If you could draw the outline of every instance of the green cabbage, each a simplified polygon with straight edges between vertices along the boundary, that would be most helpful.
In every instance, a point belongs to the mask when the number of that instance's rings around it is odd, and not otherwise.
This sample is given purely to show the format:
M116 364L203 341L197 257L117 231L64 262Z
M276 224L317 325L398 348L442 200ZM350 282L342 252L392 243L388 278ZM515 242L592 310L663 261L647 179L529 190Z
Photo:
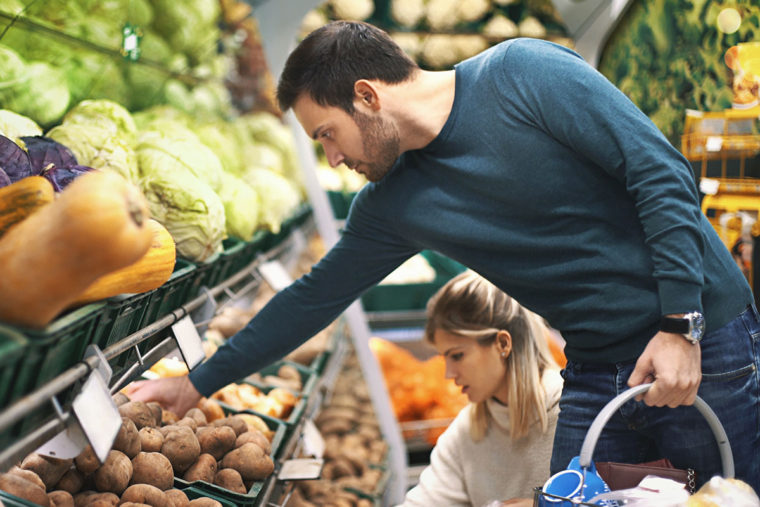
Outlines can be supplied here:
M78 124L86 126L94 126L104 128L120 138L127 140L131 145L136 141L137 128L135 122L128 110L119 104L105 99L86 100L79 103L66 113L63 119L63 124Z
M235 132L230 123L222 120L218 120L212 122L195 125L193 130L204 145L208 146L217 156L222 164L224 170L232 174L239 175L242 171L244 165L243 150L242 144L236 141Z
M216 192L220 187L223 169L219 159L210 148L204 145L192 131L177 122L170 120L154 120L150 125L150 130L139 132L137 147L138 162L141 173L152 170L158 170L163 167L181 167L187 170L206 183Z
M228 235L249 241L256 230L259 223L260 202L259 197L254 189L241 179L223 171L222 180L222 185L218 193L224 206L226 219L226 231Z
M135 184L138 179L138 166L135 151L128 140L115 134L110 130L95 125L91 126L73 123L67 123L55 127L48 132L47 136L72 150L79 163L97 169L113 171L118 173Z
M41 136L44 132L32 119L8 110L0 109L0 134L12 140L21 147L24 148L24 144L20 137L29 136Z
M268 169L248 168L242 178L245 182L252 186L258 195L261 203L260 214L260 223L275 233L279 232L283 221L291 215L301 202L301 196L294 184L281 175Z
M147 199L151 216L167 228L175 242L179 255L195 262L200 262L221 250L225 232L225 211L221 199L210 187L187 170L179 166L167 167L155 166L144 171L139 185Z

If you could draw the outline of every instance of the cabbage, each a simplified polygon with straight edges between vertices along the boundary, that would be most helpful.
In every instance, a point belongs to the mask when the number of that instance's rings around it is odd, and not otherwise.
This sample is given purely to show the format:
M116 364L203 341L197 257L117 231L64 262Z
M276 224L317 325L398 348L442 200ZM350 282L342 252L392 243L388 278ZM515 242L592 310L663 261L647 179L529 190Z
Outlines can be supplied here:
M240 174L242 171L244 158L241 143L236 142L235 133L230 123L220 120L193 126L193 130L204 145L208 146L217 156L222 164L224 170L232 174Z
M185 53L194 64L203 61L216 52L216 42L219 38L220 32L218 25L221 13L220 5L218 0L187 0L180 2L173 0L152 0L154 11L159 14L155 16L152 27L165 38L173 50Z
M163 167L181 167L187 170L206 183L216 192L220 187L223 169L219 159L210 148L204 145L192 131L170 120L155 120L150 125L150 130L142 131L138 136L137 152L140 171L144 174L146 170L159 170Z
M151 216L168 229L174 240L179 255L195 262L200 262L221 250L225 232L225 210L220 198L209 186L193 175L190 171L178 166L168 167L157 166L144 172L139 185L147 199Z
M277 170L301 187L301 176L292 131L276 116L271 113L261 111L244 115L236 119L233 123L243 136L247 136L255 141L269 145L279 151L282 158L281 167Z
M84 50L74 51L60 65L66 76L68 86L72 96L72 101L76 103L86 99L107 99L119 103L126 103L128 97L132 92L124 78L119 61L113 58Z
M11 139L24 149L24 143L20 138L24 136L41 136L43 131L32 119L8 110L0 109L0 134Z
M47 133L48 137L66 146L73 152L80 164L97 169L116 172L135 184L138 179L138 166L135 151L129 141L113 133L109 130L95 125L90 126L72 123L67 123L53 128Z
M98 100L86 100L79 103L75 106L63 117L63 124L77 124L100 127L110 131L114 135L126 140L131 144L135 143L137 130L136 124L129 111L119 104L105 99Z
M228 235L249 241L252 237L257 228L260 209L259 197L252 187L241 179L226 172L222 173L222 185L218 193L224 206L226 221L226 231Z
M268 169L250 168L245 171L242 179L254 188L260 199L261 204L260 213L260 223L275 233L279 232L283 221L293 213L300 203L301 199L299 191L288 179L277 173Z
M193 120L191 116L181 110L169 105L156 105L144 110L137 112L132 115L139 130L151 130L151 124L157 120L173 120L179 123L184 129L188 125L192 124Z

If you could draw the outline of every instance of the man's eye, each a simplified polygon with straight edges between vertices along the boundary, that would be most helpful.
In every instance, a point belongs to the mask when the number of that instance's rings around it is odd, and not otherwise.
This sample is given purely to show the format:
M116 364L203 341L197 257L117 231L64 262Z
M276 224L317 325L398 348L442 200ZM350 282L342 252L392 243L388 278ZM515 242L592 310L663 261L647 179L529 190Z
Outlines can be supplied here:
M458 361L462 359L463 355L462 353L455 353L457 354L453 354L450 356L453 361Z
M331 137L331 133L329 132L325 132L322 134L322 138L326 139L330 139Z

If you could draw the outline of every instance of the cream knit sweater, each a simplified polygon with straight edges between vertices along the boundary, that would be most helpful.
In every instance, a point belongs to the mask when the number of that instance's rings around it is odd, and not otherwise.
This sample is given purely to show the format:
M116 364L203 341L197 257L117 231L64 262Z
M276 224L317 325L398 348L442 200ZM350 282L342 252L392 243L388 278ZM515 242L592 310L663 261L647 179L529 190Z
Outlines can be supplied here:
M507 407L494 400L488 400L487 405L496 424L491 425L485 437L480 442L474 442L470 435L470 418L471 404L465 407L441 436L432 452L430 465L423 470L418 484L407 493L403 507L442 507L465 506L480 507L494 500L507 500L513 498L533 498L533 488L542 485L549 477L549 467L562 387L562 380L557 370L550 370L545 373L542 380L548 396L549 426L547 431L543 434L537 426L526 436L515 442L510 439Z

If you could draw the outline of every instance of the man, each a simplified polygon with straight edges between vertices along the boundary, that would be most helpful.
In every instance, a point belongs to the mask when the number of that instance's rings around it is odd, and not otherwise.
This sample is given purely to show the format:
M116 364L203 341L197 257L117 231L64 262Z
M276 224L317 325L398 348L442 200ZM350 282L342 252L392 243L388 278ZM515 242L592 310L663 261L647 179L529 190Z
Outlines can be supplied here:
M714 410L728 431L738 476L760 490L760 361L757 350L760 326L748 284L700 210L691 167L642 112L574 52L544 41L524 39L506 41L446 72L421 71L382 31L364 23L336 22L314 31L291 53L279 82L278 99L283 110L292 108L307 133L322 144L332 166L343 162L372 181L356 196L340 242L308 274L280 293L253 320L210 359L186 377L139 386L133 398L163 400L182 410L224 385L279 358L333 320L348 305L407 258L424 248L434 249L472 268L560 330L566 341L567 368L552 461L552 473L564 468L579 449L591 421L610 399L630 386L653 382L642 401L628 403L609 421L594 453L596 461L641 462L667 456L677 467L697 470L699 484L722 471L717 446L709 428L692 405L698 393Z

